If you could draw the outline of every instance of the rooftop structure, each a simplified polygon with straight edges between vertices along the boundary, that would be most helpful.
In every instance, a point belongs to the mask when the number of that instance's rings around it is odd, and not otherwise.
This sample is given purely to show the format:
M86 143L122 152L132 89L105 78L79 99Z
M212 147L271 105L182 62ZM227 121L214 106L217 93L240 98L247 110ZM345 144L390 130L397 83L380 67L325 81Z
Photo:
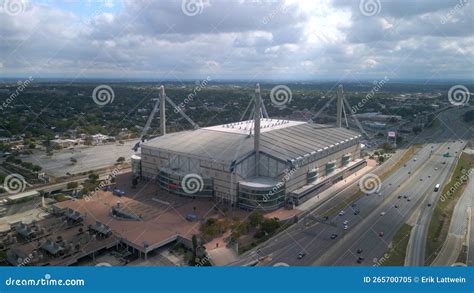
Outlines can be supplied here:
M359 139L361 135L348 129L318 124L311 124L306 122L272 119L261 119L261 128L260 151L284 161L291 160L297 160L309 155L314 155L319 152L330 150L341 144L348 143ZM165 150L206 158L222 162L231 162L239 159L252 152L254 148L254 142L250 134L254 128L253 120L245 121L202 128L195 130L168 134L146 142L142 147Z
M12 195L5 197L6 202L7 204L14 203L20 201L27 200L35 197L39 197L40 195L40 193L39 192L35 190L30 190L32 191L28 191Z
M339 86L337 95L338 99L337 126L332 126L281 119L261 118L267 114L263 109L260 87L257 83L255 91L253 119L249 120L203 128L198 128L193 122L194 130L167 134L141 144L141 156L132 160L134 176L157 182L162 189L181 196L213 198L219 201L246 209L256 209L273 210L288 204L297 204L316 194L322 187L326 187L365 166L366 162L360 158L360 134L342 127L342 114L344 106L343 88ZM173 104L165 95L163 86L159 96Z

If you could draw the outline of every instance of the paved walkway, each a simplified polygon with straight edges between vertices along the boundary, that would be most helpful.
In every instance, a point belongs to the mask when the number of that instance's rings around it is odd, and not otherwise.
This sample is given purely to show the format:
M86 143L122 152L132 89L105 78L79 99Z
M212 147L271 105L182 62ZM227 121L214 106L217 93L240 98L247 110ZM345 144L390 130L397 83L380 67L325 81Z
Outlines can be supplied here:
M206 251L210 258L213 265L218 266L224 266L230 263L234 262L238 260L238 256L234 249L226 246L226 242L224 239L230 236L230 231L225 233L220 237L216 238L209 242L204 245L206 247Z
M333 196L335 192L341 190L355 182L356 180L360 179L361 175L365 174L369 172L374 169L376 165L374 160L368 160L368 165L349 176L342 181L338 182L322 192L314 196L303 203L296 207L297 210L302 211L307 211L312 209L328 199Z

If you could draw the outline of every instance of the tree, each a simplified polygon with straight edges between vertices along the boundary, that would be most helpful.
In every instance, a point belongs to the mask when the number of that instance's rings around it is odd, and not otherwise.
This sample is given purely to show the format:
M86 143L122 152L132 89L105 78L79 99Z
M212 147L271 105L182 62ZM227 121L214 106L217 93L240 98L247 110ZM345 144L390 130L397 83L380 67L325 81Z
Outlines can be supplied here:
M70 160L73 165L77 163L78 162L76 158L71 157Z
M69 182L67 185L67 189L74 189L78 187L78 183L76 182Z
M97 174L93 173L91 173L88 177L91 182L96 182L99 178L99 176Z
M15 158L15 156L11 155L6 158L6 162L14 162Z
M272 219L265 219L261 224L261 230L266 233L269 234L273 234L280 226L278 219L274 218Z
M195 256L196 252L198 246L198 242L197 237L196 235L193 235L192 238L193 253Z
M262 223L264 219L263 215L261 212L257 211L253 211L249 216L249 221L251 225L251 226L256 227Z
M398 145L402 143L403 141L403 137L401 136L397 136L396 138L396 142Z
M419 126L414 126L412 129L412 131L416 134L420 133L422 130L423 129Z
M121 156L122 157L120 157L117 159L117 163L123 163L125 160L125 158Z
M379 163L381 163L381 164L385 161L385 157L383 156L379 156L378 159Z
M37 165L34 165L32 168L32 169L34 172L38 172L42 170L42 167Z
M389 152L393 149L392 145L388 143L384 143L382 146L382 148L385 152Z

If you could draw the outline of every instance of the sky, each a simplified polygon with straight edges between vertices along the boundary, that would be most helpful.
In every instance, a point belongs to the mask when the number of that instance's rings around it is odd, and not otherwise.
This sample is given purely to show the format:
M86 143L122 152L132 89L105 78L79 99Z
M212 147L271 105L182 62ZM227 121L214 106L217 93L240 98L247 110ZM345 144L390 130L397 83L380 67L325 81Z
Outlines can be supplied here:
M381 79L419 79L424 80L473 79L474 51L474 0L285 0L280 1L238 0L122 0L91 0L87 1L69 0L0 0L0 77L73 78L165 79L169 80L210 79L278 80Z

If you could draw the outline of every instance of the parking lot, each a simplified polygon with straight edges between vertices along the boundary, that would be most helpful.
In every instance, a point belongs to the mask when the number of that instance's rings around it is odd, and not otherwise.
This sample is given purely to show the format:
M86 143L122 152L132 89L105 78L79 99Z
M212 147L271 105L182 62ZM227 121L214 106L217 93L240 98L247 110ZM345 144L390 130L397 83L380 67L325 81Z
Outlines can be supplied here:
M66 149L55 151L52 156L47 156L45 152L38 150L34 151L32 155L23 156L19 157L24 161L33 163L42 167L44 172L48 175L56 177L66 176L70 174L78 174L92 170L95 170L107 167L113 165L119 157L123 157L128 161L133 153L132 148L136 141L134 140L129 140L120 145L119 143L94 146L84 146L76 147L73 149ZM72 164L71 158L77 159L77 163Z

